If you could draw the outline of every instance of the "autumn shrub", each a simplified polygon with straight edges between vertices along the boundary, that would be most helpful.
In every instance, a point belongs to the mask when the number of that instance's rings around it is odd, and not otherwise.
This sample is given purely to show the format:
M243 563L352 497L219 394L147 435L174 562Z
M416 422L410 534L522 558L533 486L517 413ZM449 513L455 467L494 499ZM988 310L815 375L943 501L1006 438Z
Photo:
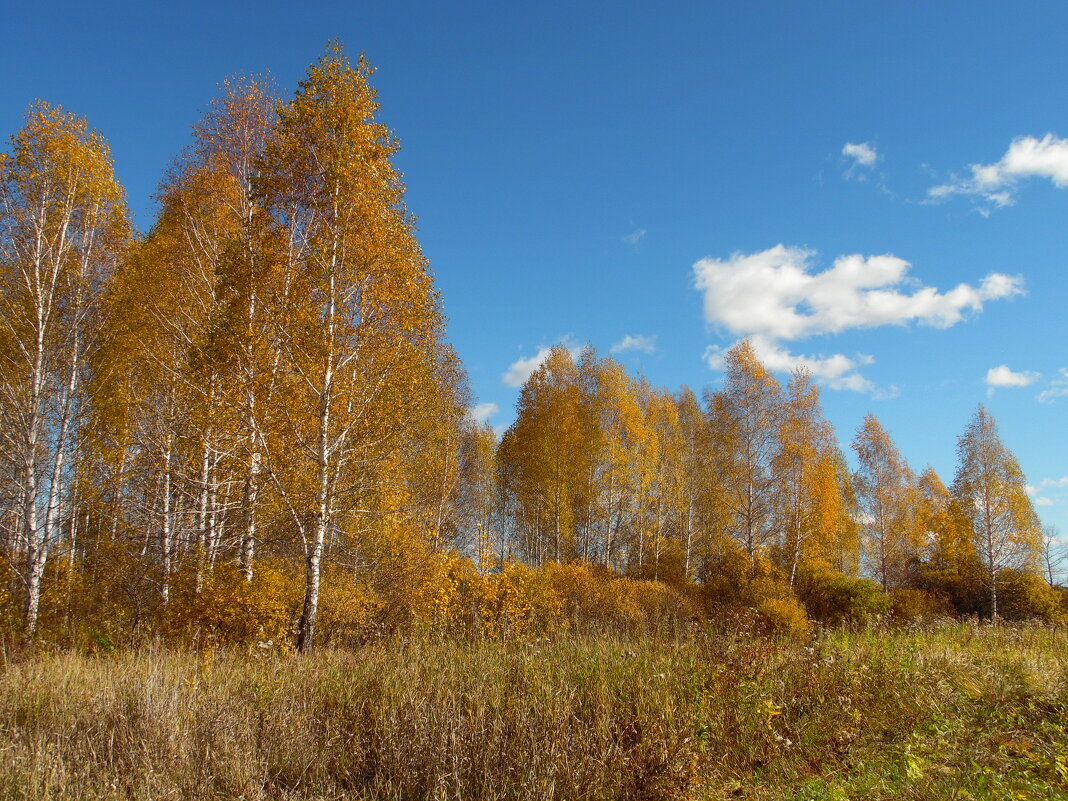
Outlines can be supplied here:
M364 642L375 633L379 615L387 602L368 584L351 571L335 565L327 565L323 571L317 628L319 637L325 644L355 646Z
M890 616L894 623L899 624L921 623L939 619L952 617L955 613L952 603L945 597L925 590L909 587L891 589L890 595Z
M265 642L281 644L288 640L299 609L302 588L293 570L283 562L264 560L258 564L251 580L247 580L238 565L223 563L210 568L202 568L198 577L195 565L186 565L172 577L170 599L165 609L162 630L167 638L180 643L214 647L224 645L247 645Z
M0 619L5 620L17 617L17 600L15 594L11 592L15 580L16 572L7 553L0 552Z
M783 598L772 597L761 600L756 609L759 629L764 633L774 635L781 635L796 638L805 638L811 634L812 627L804 608L796 599L791 597Z
M37 638L39 643L85 651L109 651L119 647L137 644L156 635L163 606L159 578L128 548L118 542L101 542L91 556L73 570L69 558L52 558L46 566L46 579L42 593Z
M989 591L985 589L980 573L973 565L966 565L964 569L945 567L922 567L915 574L911 582L912 586L934 595L946 598L957 616L989 615Z
M1034 620L1053 621L1061 616L1059 593L1044 580L1032 572L1012 569L1006 569L999 572L998 609L999 615L1007 620Z
M728 607L737 604L744 604L751 600L746 597L746 590L752 577L752 571L749 559L745 552L732 541L724 539L717 542L717 547L702 559L698 571L701 587L701 594L707 606Z
M496 577L481 575L472 560L454 553L445 552L439 555L433 562L432 574L428 576L424 591L431 600L429 607L425 609L420 620L421 626L439 633L457 637L471 638L481 636L485 631L487 607L495 603L496 589Z
M758 560L756 566L756 576L751 575L747 570L727 592L719 594L707 587L702 587L699 596L704 604L705 615L713 626L722 630L755 635L766 633L788 634L794 632L804 635L809 624L808 615L798 602L783 574L768 561Z
M484 586L482 613L484 631L491 636L507 639L549 632L562 626L564 622L564 601L551 584L548 571L532 568L520 562L510 562L505 565L501 572L489 577Z
M361 534L358 564L351 568L352 578L383 602L375 610L373 629L378 636L420 628L433 628L439 626L448 613L454 589L448 573L455 555L438 551L402 521L375 527Z
M611 585L613 590L618 593L621 599L621 606L627 618L628 628L632 630L643 631L661 630L675 627L694 619L698 613L694 604L674 587L658 581L637 581L629 579L619 579Z
M684 586L687 582L686 575L686 552L682 541L673 537L657 537L645 548L643 561L639 564L635 562L630 563L625 572L626 577L639 580L660 581L676 587Z
M686 571L686 551L683 543L680 539L672 538L660 538L659 547L653 562L653 576L649 577L675 587L682 587L687 584Z
M613 591L615 576L609 570L582 562L563 563L551 562L541 568L545 573L547 581L560 600L561 612L571 626L595 626L599 623L613 624L621 615L618 595Z
M16 572L7 555L0 552L0 645L5 651L14 647L20 638L22 627L22 612L19 595L14 590Z
M813 570L800 573L796 586L797 594L812 619L829 626L863 624L884 616L890 611L890 598L874 580L851 577L831 570Z

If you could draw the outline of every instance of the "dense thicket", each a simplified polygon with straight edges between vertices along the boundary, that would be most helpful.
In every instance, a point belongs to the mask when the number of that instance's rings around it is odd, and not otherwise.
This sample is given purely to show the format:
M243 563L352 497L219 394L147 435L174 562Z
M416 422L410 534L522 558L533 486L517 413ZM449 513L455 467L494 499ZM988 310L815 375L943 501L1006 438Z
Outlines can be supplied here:
M294 97L283 102L267 80L227 81L159 187L159 216L147 236L134 237L106 144L80 117L37 103L0 162L0 555L2 612L9 635L107 644L142 636L293 643L305 651L317 639L365 638L382 629L419 625L509 633L573 625L650 625L727 614L802 632L812 617L832 623L893 610L901 617L929 614L1052 615L1058 600L1038 575L1041 537L1019 468L982 407L960 440L960 470L950 491L930 468L917 478L874 416L867 417L853 445L860 468L852 475L809 375L796 372L784 389L744 341L727 353L721 391L660 391L589 348L577 359L555 347L521 390L516 421L502 437L471 419L464 370L444 340L442 310L392 163L397 140L379 121L367 63L352 64L336 45L311 66Z

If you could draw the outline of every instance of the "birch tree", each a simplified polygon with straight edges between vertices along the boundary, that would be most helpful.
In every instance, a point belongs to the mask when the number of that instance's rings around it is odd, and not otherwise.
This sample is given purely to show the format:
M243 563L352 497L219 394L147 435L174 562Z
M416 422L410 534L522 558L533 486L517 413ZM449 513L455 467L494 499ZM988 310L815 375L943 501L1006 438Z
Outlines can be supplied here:
M874 415L867 414L852 445L860 463L855 480L863 518L868 563L884 590L901 585L905 580L911 565L923 549L923 536L916 514L916 484L914 474L882 425Z
M841 535L847 527L848 506L838 474L839 454L832 427L823 415L818 389L807 372L799 370L791 377L779 422L778 448L774 457L774 467L780 487L776 516L783 539L785 563L789 569L789 584L795 585L798 568L810 556L819 556L828 563L839 562L835 557L841 550Z
M501 472L504 485L516 514L516 522L522 551L535 565L550 560L567 561L576 554L575 528L582 529L584 514L576 506L576 498L583 494L589 453L588 429L583 426L582 407L583 402L579 368L567 347L555 346L522 387L517 404L517 419L502 441Z
M1042 543L1041 564L1048 583L1051 587L1057 587L1060 567L1068 556L1065 552L1064 543L1059 534L1059 529L1055 526L1043 526L1042 537Z
M264 445L265 467L301 545L305 564L305 590L297 644L302 652L312 648L318 615L322 563L328 539L343 540L376 482L376 470L400 451L420 410L420 383L435 380L441 322L438 300L403 202L403 185L390 160L397 150L396 138L375 118L378 108L369 80L373 70L362 58L353 66L336 44L310 67L294 98L281 109L277 132L268 149L258 190L283 246L264 313L274 322L270 346L277 357L277 389L257 415L257 430Z
M492 568L503 564L506 556L502 527L499 518L499 493L497 481L497 455L498 445L496 433L489 423L469 420L462 433L460 456L461 475L459 509L464 527L468 533L466 547L472 554L480 573L485 574Z
M729 531L748 557L751 578L756 575L758 558L775 539L776 531L774 516L778 488L773 469L773 462L778 446L779 422L782 412L782 391L779 383L760 361L748 340L743 340L725 354L726 383L722 391L709 398L710 413L717 471L723 478L725 491L724 500L729 510Z
M704 517L700 514L702 497L709 495L706 466L709 462L706 445L708 434L707 421L694 392L685 385L675 396L681 444L682 492L679 528L684 553L683 576L688 580L693 577L696 547L706 539L699 534L700 522Z
M1035 569L1041 549L1041 527L1031 501L1026 491L1026 479L1015 457L1001 441L996 421L981 404L958 440L958 468L952 490L961 511L968 523L975 548L983 567L985 583L989 594L992 619L998 619L998 574L1005 569Z
M206 189L199 204L186 206L180 220L188 250L211 274L213 307L201 348L210 354L206 362L213 363L218 384L218 406L230 414L233 483L240 487L235 504L239 560L247 581L252 579L260 508L262 448L256 437L256 410L273 390L273 363L269 349L269 323L264 319L262 295L269 277L273 244L261 199L256 190L267 147L275 129L278 100L273 84L265 78L237 78L225 81L220 94L194 129L194 140L183 161L183 173L200 177ZM208 518L214 513L207 493L215 492L223 479L209 481L202 457L200 507ZM209 426L201 435L203 455L221 451L211 442L213 430Z
M123 193L116 179L108 146L99 134L90 130L85 120L41 101L30 108L24 127L12 138L9 151L0 158L0 411L5 458L11 460L19 499L18 545L23 554L24 624L29 637L36 631L45 565L65 523L73 519L71 488L72 449L85 406L84 380L85 358L94 334L100 286L124 249L130 231Z

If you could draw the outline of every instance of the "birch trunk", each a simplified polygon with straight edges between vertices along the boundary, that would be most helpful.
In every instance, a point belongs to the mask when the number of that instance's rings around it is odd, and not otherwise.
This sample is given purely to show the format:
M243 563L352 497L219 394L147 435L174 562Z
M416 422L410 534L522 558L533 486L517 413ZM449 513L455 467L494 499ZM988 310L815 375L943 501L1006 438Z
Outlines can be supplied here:
M327 315L327 339L328 347L320 402L317 444L317 459L318 463L316 523L312 541L306 549L306 588L297 644L298 651L305 653L311 650L313 643L318 611L321 577L321 563L326 536L329 525L330 503L330 433L334 370L336 319L336 280L332 271L329 278L329 295Z

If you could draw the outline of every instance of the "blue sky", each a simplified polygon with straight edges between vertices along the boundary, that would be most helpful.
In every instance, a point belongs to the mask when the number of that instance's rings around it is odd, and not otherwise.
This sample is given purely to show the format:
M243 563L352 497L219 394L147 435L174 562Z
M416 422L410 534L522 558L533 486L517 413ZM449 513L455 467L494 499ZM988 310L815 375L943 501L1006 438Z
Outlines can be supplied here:
M1035 489L1042 518L1068 532L1068 357L1064 266L1068 237L1068 62L1061 33L1068 28L1068 5L1052 2L562 3L241 3L220 1L166 4L62 3L8 4L0 63L0 133L14 133L28 104L38 96L84 115L108 138L139 224L150 224L154 186L224 76L269 70L287 91L334 36L375 63L383 117L403 142L398 160L450 320L449 334L464 360L480 403L497 405L494 425L510 423L517 389L506 384L553 342L590 343L603 352L633 337L618 358L659 386L717 387L716 355L743 335L755 336L771 361L785 368L803 359L825 378L824 403L846 446L866 412L875 412L917 470L931 463L949 484L955 469L955 440L980 402L988 405Z

